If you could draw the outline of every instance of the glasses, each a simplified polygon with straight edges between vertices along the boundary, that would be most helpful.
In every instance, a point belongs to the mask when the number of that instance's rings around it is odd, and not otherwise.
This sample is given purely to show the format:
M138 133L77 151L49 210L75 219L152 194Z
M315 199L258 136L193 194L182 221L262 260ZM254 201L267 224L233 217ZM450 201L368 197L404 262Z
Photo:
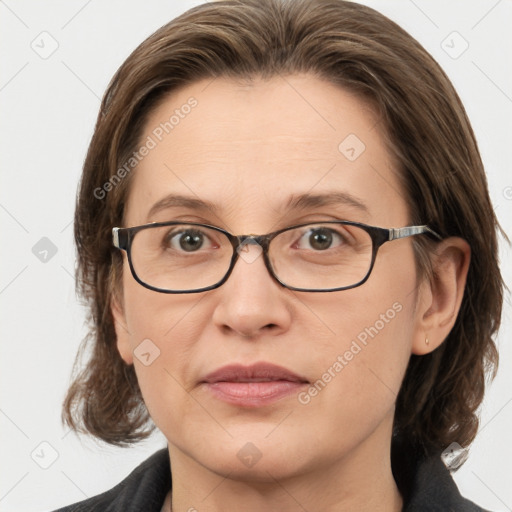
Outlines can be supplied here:
M332 292L354 288L363 284L369 277L375 262L378 249L386 242L421 234L428 234L440 241L441 237L426 225L387 229L348 221L326 221L292 226L264 235L233 235L219 227L197 223L165 222L126 228L114 227L112 231L114 246L127 252L130 269L135 280L148 289L163 293L197 293L217 288L226 282L239 258L250 264L262 254L268 272L281 285L291 290L309 292Z

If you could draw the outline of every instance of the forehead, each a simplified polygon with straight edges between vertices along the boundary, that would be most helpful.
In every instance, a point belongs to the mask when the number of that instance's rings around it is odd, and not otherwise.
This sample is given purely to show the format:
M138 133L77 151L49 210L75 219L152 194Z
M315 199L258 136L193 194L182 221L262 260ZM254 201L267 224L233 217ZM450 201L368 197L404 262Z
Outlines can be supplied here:
M378 115L371 105L344 89L309 75L296 75L242 83L223 78L199 81L171 93L152 111L146 122L140 144L149 147L136 166L125 214L127 224L143 223L163 219L148 215L155 204L171 194L195 198L213 205L226 226L232 224L235 217L246 216L250 223L271 221L272 212L282 213L283 205L293 203L293 198L309 193L318 195L337 192L360 198L368 207L370 216L381 216L389 212L389 201L395 204L396 213L405 215L405 204L392 160L387 150Z

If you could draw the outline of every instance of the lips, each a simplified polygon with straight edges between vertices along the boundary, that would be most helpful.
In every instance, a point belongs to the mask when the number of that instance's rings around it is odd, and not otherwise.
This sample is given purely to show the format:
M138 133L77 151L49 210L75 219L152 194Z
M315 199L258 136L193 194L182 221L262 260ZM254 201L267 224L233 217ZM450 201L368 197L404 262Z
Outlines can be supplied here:
M201 382L212 396L224 402L241 407L249 407L253 408L268 405L300 391L301 388L309 383L307 379L283 367L268 363L258 363L250 366L236 365L225 366L207 375Z
M225 366L209 374L204 378L203 382L209 383L226 382L236 382L240 383L261 382L282 381L308 383L307 379L292 372L283 367L268 363L258 363L250 366L234 365Z

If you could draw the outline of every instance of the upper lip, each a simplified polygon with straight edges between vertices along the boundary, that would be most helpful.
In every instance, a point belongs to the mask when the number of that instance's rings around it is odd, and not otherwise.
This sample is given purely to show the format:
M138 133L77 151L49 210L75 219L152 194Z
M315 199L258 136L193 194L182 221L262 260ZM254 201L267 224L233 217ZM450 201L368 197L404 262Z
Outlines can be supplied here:
M202 381L206 383L227 382L260 382L281 381L300 382L307 383L307 379L283 367L271 363L261 362L249 366L245 366L240 364L233 364L224 366L208 374Z

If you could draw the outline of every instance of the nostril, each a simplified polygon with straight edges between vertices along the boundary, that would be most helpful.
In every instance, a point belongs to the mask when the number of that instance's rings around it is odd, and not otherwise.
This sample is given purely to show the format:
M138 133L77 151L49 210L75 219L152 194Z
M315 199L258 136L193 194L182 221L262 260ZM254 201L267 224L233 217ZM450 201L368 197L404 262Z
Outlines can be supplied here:
M279 328L278 324L270 323L264 326L263 325L263 329L268 330L274 330Z

